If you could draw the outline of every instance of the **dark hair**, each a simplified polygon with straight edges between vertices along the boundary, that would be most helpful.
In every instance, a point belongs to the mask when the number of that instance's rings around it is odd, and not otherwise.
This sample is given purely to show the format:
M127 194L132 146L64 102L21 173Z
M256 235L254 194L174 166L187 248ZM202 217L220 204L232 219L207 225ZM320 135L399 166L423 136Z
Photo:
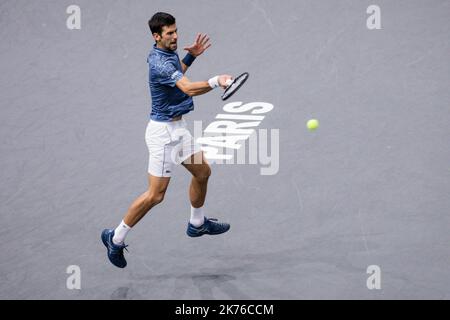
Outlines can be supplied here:
M162 34L162 30L164 26L170 26L175 24L176 23L176 19L171 15L167 13L162 12L158 12L150 19L148 23L151 31L153 35L153 33L157 33L160 35Z

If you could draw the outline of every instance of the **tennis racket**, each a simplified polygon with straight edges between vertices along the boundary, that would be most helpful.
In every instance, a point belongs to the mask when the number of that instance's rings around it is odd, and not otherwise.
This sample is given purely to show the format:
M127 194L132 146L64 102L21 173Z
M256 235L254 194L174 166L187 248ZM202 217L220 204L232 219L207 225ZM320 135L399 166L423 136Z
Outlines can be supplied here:
M222 100L225 101L235 94L245 83L248 79L250 74L246 72L232 80L230 82L222 95Z

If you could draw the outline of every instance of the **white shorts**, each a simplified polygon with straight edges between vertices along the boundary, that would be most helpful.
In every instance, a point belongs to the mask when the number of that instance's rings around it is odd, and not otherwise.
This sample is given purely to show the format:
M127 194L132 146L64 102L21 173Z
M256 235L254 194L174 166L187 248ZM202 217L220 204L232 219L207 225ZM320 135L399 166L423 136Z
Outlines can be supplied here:
M149 162L148 171L152 176L159 177L171 177L174 165L180 164L195 154L201 152L201 147L197 144L187 128L186 122L183 118L182 120L170 122L159 122L151 120L147 126L145 138L149 153Z

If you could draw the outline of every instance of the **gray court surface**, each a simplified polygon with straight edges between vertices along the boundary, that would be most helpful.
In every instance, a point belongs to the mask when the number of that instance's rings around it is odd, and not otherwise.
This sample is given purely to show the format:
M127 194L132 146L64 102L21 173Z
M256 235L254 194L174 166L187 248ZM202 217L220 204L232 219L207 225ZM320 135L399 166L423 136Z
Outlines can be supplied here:
M0 299L420 299L450 299L450 89L450 1L437 0L315 1L96 1L2 0L0 4L0 151ZM146 21L157 11L168 11L177 18L180 57L183 46L192 44L197 32L209 33L214 46L196 61L188 75L191 80L206 80L217 74L250 72L252 78L230 102L265 102L275 106L256 129L279 130L279 171L273 175L261 175L263 164L213 165L205 213L231 223L231 232L219 237L188 238L185 233L190 213L188 194L190 175L183 167L177 167L163 203L152 211L128 236L127 269L117 270L108 261L100 236L102 229L116 227L133 200L147 189L148 152L143 138L150 110L147 57L153 43ZM185 118L188 122L203 121L203 129L223 112L220 90L195 98L196 110ZM67 6L74 4L81 8L81 30L67 29ZM381 29L369 30L367 8L374 3L381 9ZM81 273L81 289L69 289L66 281L76 274L67 273L69 266L78 266ZM322 124L316 132L309 132L304 124L313 117Z

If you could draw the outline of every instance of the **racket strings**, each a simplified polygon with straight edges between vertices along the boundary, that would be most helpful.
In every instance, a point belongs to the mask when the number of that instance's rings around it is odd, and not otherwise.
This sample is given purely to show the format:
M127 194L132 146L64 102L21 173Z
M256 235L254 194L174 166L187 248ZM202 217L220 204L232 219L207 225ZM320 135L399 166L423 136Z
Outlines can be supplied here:
M241 78L236 79L230 87L230 90L232 90L237 87L239 86L245 81L245 77L241 77Z

